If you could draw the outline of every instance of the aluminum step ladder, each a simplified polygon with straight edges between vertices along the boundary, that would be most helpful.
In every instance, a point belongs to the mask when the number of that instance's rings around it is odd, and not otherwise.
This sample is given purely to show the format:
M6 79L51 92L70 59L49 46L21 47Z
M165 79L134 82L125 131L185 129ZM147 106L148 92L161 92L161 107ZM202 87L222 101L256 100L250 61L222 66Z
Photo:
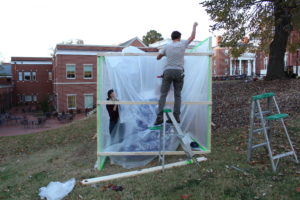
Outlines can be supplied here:
M161 163L164 170L165 160L165 140L166 132L167 120L170 119L172 123L171 128L173 129L174 135L178 138L182 148L184 151L189 161L190 160L193 164L194 162L198 164L197 160L193 158L194 154L191 148L190 143L192 140L189 136L188 134L184 134L176 120L171 109L164 109L163 112L163 124L158 126L150 127L150 130L159 130L160 132L160 143L159 156L159 160Z
M291 156L294 162L299 163L298 159L291 140L284 122L284 118L288 117L288 114L280 113L280 111L274 93L267 93L259 95L253 96L252 97L251 109L250 120L250 128L249 133L248 144L247 161L250 162L251 160L253 150L259 147L265 147L267 150L271 161L273 172L276 172L278 165L280 159L284 157ZM274 123L276 121L280 121L289 144L290 151L282 153L273 156L271 141L272 141L271 128L271 122ZM264 138L265 142L258 144L253 144L254 136L259 133L263 133ZM262 110L261 100L266 100L266 110ZM259 128L255 128L255 119L258 119L258 123ZM275 105L275 109L274 108Z

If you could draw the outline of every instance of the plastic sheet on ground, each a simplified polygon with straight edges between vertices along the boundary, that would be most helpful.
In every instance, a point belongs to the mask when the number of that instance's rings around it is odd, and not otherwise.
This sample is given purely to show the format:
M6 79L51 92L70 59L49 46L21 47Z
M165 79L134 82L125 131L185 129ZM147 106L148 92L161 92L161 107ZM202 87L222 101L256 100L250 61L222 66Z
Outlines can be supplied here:
M156 77L163 74L163 67L166 62L166 58L157 61L155 56L111 56L101 57L100 72L98 90L100 97L99 101L106 101L108 89L113 88L119 101L129 101L133 102L142 101L152 101L157 102L159 98L162 79ZM101 140L102 151L107 152L124 152L159 151L159 131L153 131L148 129L155 121L158 105L135 104L125 105L119 105L120 120L112 134L109 133L109 117L106 109L106 105L101 105L101 110L100 114L101 122ZM185 64L184 68L185 72L184 85L182 92L182 102L198 102L210 100L210 77L209 56L185 56ZM182 104L181 109L181 127L184 133L188 133L202 146L209 150L210 146L209 111L209 106L206 104ZM156 156L110 156L113 163L128 168L143 166L150 162ZM168 125L166 133L166 150L173 151L178 148L179 142L175 137L170 135L171 129ZM210 52L209 39L191 51L193 52ZM174 98L173 87L171 87L167 100L173 102ZM166 107L173 108L173 104L166 104Z
M54 200L60 200L62 199L70 193L73 189L76 183L75 178L73 178L63 183L59 182L51 182L45 187L40 188L39 197L40 195L41 199Z

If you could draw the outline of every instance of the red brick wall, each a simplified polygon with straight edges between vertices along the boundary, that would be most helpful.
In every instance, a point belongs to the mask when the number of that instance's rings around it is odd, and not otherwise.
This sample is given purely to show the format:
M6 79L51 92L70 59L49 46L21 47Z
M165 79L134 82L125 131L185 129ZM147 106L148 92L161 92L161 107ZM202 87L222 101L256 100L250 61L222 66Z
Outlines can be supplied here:
M96 86L97 78L97 56L89 55L56 55L54 63L54 93L56 96L55 102L55 106L58 112L68 111L67 100L67 95L72 94L76 95L76 109L85 110L84 105L84 94L93 94L93 100L94 106L96 103L96 90L97 84ZM75 64L76 68L75 72L76 78L74 79L66 79L66 64ZM84 64L93 64L92 79L84 79Z
M0 78L0 85L10 85L12 83L11 80L13 78L1 77Z
M0 87L0 113L3 113L7 111L12 107L13 103L13 86L9 87Z
M45 99L48 95L52 95L53 93L52 80L49 80L49 76L48 72L52 72L52 64L42 65L41 63L40 65L34 64L12 64L13 70L13 78L15 85L15 91L17 102L21 104L20 99L18 95L36 95L37 97L37 103L39 103ZM26 80L19 81L19 72L23 72L23 76L24 76L24 72L36 72L36 80L24 81Z
M131 46L140 47L144 47L144 46L140 41L136 40L135 40L129 45Z
M212 75L215 76L224 76L226 72L228 76L230 73L230 62L229 51L227 56L225 53L225 48L216 47L214 50L214 55L212 59ZM227 63L226 65L226 61L227 59Z

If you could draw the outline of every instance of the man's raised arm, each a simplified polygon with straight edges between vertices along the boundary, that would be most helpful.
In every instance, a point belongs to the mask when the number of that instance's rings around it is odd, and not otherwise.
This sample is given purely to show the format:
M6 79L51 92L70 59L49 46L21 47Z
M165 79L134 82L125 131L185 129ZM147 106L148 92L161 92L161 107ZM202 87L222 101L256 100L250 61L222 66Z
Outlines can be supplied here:
M188 44L189 44L195 39L196 33L196 28L198 25L198 24L196 21L193 25L193 29L191 35L188 39Z

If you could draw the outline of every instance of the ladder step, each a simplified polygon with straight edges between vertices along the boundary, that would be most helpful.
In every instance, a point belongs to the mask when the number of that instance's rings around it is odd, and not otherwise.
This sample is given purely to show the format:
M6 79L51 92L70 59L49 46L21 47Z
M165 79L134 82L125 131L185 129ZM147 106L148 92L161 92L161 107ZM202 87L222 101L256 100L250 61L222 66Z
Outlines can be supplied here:
M271 111L262 111L262 115L265 115L271 113ZM258 111L256 114L255 112L255 117L260 117L260 113Z
M282 113L281 114L277 114L271 115L266 117L267 120L276 120L288 117L288 114Z
M252 148L253 149L263 146L267 145L267 142L259 144L256 145L253 145Z
M157 126L149 127L150 130L162 130L163 127L160 125L161 126Z
M264 128L261 128L253 130L253 134L254 133L262 132L264 129ZM266 127L266 130L269 130L270 128L271 127Z
M292 151L284 153L283 153L272 157L273 160L288 156L292 155L295 153Z
M267 98L275 96L275 94L273 93L264 93L264 94L253 96L252 95L252 100L258 100Z
M163 109L163 112L168 113L173 111L170 109Z

